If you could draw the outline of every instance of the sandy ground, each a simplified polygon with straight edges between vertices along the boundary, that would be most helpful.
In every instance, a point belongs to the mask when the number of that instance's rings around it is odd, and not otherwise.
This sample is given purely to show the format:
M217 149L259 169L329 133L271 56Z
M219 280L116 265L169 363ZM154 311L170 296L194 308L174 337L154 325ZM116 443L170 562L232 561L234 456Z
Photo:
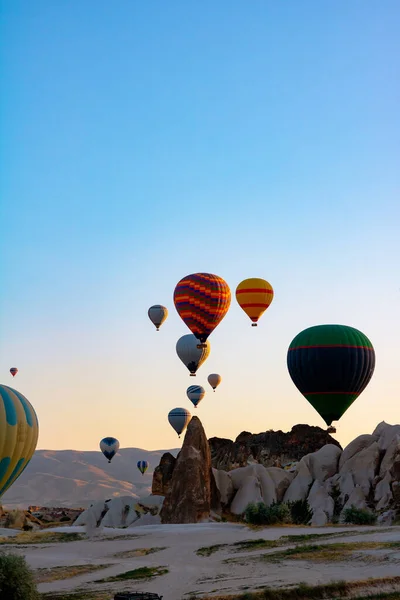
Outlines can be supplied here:
M39 584L39 591L44 592L84 589L110 589L110 599L119 590L134 591L138 590L158 593L166 600L180 600L194 594L234 593L265 586L277 587L304 582L311 584L322 584L340 580L356 580L400 575L400 549L364 551L366 560L355 559L338 562L314 564L310 561L281 560L278 564L256 560L262 554L280 551L294 544L286 542L282 548L248 550L234 553L231 548L224 548L208 557L196 555L196 551L201 547L260 538L274 540L286 535L343 533L343 536L302 543L322 543L379 541L400 542L400 527L329 527L321 528L299 527L272 527L255 531L241 525L222 523L191 525L154 525L137 528L116 530L106 529L101 532L101 537L72 542L21 547L13 546L18 553L24 554L29 564L34 568L90 564L109 564L106 569L63 580ZM166 566L169 570L168 574L142 582L130 581L104 584L92 583L96 580L143 566ZM116 552L151 547L165 547L166 549L143 557L125 558L115 557ZM84 531L84 527L66 527L46 531ZM223 563L225 559L237 559L232 563ZM119 540L118 536L130 536Z

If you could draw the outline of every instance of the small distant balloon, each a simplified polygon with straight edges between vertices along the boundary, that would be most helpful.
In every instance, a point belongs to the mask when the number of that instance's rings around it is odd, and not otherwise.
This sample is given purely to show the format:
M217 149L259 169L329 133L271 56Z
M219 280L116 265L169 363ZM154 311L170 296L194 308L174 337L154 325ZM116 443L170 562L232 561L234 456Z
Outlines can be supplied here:
M204 397L206 392L205 391L203 387L198 385L193 385L188 387L187 392L186 392L189 399L193 404L196 408L199 403Z
M205 342L204 346L199 347L196 337L192 334L188 334L181 337L176 344L176 351L178 356L188 369L191 376L195 376L196 372L208 357L210 353L210 344L208 340Z
M161 305L154 305L149 308L148 313L149 318L155 326L158 332L161 326L168 317L168 311L166 307Z
M269 306L273 300L274 294L273 288L269 282L260 278L250 278L242 281L236 288L236 299L242 310L246 313L253 323L252 326L256 326L259 319Z
M10 367L10 372L13 377L15 377L15 376L18 372L18 368L14 367L12 367L11 369Z
M192 418L191 413L187 409L183 408L175 408L170 411L168 415L168 420L170 424L174 429L177 432L179 439L181 434L185 429Z
M217 374L213 373L215 374L210 374L208 377L208 381L215 393L216 386L217 388L220 383L221 383L222 379L221 375Z
M146 471L147 471L149 464L147 461L143 460L137 462L137 467L142 474L143 476Z
M100 448L105 457L107 458L110 464L112 459L118 451L120 446L119 442L116 438L112 437L104 437L100 442Z

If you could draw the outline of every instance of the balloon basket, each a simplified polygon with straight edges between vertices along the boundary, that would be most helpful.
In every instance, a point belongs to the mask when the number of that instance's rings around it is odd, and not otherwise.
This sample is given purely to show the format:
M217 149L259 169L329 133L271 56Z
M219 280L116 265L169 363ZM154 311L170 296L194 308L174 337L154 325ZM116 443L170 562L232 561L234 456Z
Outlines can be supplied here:
M191 375L193 377L197 375L194 373L190 373L190 377Z
M327 429L327 433L331 434L332 433L336 433L336 427L332 426L329 426Z
M206 343L202 343L197 345L197 349L202 349L207 348L207 344Z
M252 323L252 327L256 327L257 325L257 323Z

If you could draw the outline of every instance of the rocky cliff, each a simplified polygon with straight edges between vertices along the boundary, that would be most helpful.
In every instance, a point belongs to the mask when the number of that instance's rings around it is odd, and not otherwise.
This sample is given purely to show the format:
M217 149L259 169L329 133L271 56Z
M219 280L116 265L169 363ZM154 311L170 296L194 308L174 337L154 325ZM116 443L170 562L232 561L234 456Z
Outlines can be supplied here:
M177 459L166 453L154 475L153 490L164 493L141 499L137 504L132 497L113 499L105 509L105 502L92 506L79 517L77 524L116 526L135 526L161 522L176 523L193 522L216 519L218 513L242 515L249 503L263 502L268 506L276 502L293 502L307 499L312 515L309 523L316 526L343 520L344 511L352 506L375 513L378 523L390 524L400 518L400 425L379 424L372 434L365 434L357 437L342 451L338 444L328 443L317 450L304 455L290 470L264 465L247 458L247 465L228 470L211 468L210 452L200 420L195 416L188 427L182 449Z
M160 515L162 524L197 523L210 518L211 509L219 509L219 494L212 471L210 450L206 435L200 420L197 416L193 416L189 423L182 447L174 465L171 478Z
M212 464L214 468L227 471L253 463L259 463L266 467L283 467L290 463L299 461L305 455L318 450L326 444L332 444L341 449L341 445L322 428L300 424L293 427L291 431L286 433L272 430L257 434L252 434L248 432L242 432L234 441L227 439L215 437L209 440Z

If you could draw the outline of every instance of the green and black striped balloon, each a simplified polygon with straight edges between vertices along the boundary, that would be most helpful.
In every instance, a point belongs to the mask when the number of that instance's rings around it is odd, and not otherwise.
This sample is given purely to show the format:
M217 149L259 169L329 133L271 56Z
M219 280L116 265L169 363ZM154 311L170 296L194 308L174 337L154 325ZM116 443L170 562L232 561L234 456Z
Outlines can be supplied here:
M360 330L344 325L318 325L304 330L297 335L290 344L287 355L287 364L290 376L296 386L329 426L334 421L339 420L345 412L366 387L371 379L375 366L375 352L371 342Z

